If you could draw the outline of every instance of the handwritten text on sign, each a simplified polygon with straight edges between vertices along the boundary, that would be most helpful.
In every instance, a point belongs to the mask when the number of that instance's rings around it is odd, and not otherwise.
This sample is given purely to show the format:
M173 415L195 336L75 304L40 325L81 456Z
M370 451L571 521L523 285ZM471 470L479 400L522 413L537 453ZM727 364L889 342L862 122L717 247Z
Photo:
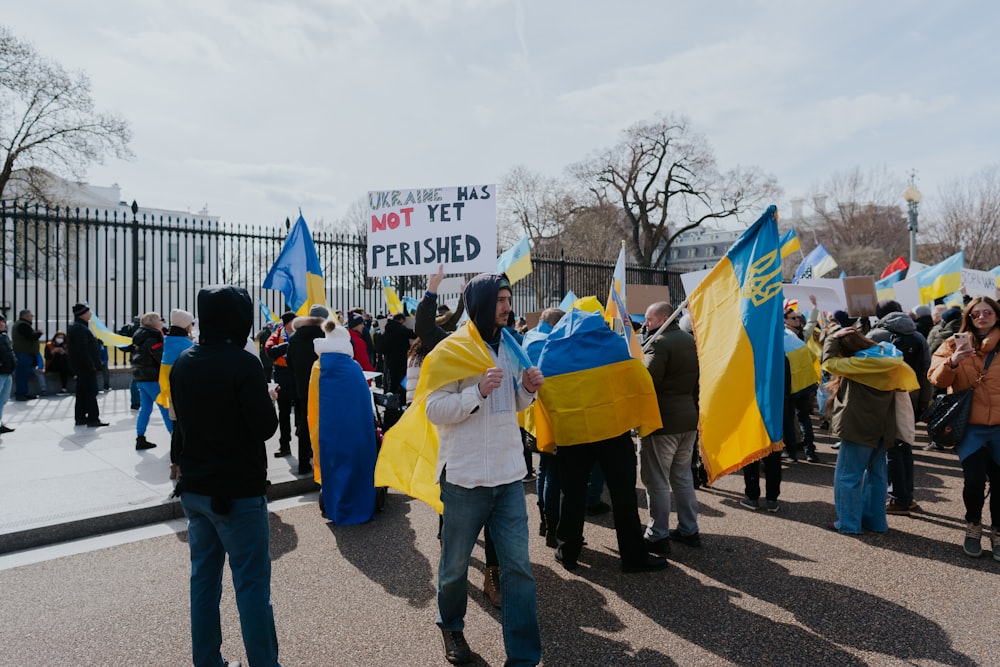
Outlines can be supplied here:
M369 276L413 275L435 273L439 264L444 264L446 273L470 273L496 270L496 189L494 184L423 189L372 191L367 194L367 228L368 232L367 271Z

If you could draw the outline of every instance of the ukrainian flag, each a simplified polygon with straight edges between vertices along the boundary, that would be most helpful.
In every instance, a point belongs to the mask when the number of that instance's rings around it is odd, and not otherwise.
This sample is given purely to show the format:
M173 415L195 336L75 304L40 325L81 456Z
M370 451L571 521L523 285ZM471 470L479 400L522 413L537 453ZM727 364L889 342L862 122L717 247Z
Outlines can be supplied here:
M784 368L781 267L776 207L772 205L736 242L689 296L688 308L691 315L697 344L700 372L699 406L700 410L699 425L701 453L710 482L782 448L782 424Z
M996 277L996 284L997 288L1000 288L1000 266L997 266L989 271Z
M628 346L631 356L638 359L643 358L643 353L637 337L631 326L631 321L628 315L626 291L625 252L624 240L615 266L604 315L605 319L611 326L616 318L622 322L622 334Z
M959 290L961 286L961 271L964 267L964 251L960 251L938 264L927 268L916 274L916 278L919 290L920 303L929 303L938 298L946 296Z
M132 338L120 335L115 333L108 328L92 310L92 316L90 322L90 328L96 337L105 344L106 347L111 347L124 348L132 345Z
M599 314L574 309L565 315L547 336L538 359L538 366L545 378L534 406L534 434L541 451L551 451L556 443L560 447L600 441L620 435L634 428L642 435L648 435L662 426L658 404L652 379L642 362L631 357L627 346L622 338L609 329Z
M312 305L326 305L325 291L323 274L311 235L304 219L301 213L291 229L280 254L262 284L262 288L279 290L285 296L288 307L301 315L306 315Z
M791 376L791 383L790 392L794 394L813 385L817 384L820 380L820 366L819 359L810 347L793 333L785 329L783 343L784 352L789 361Z
M158 379L160 390L155 402L169 409L171 404L171 394L169 376L172 366L183 351L193 346L193 341L185 336L164 336L163 351Z
M885 277L875 282L875 286L878 300L890 300L895 299L895 289L893 285L902 279L903 270L896 270Z
M453 382L482 373L496 365L474 324L470 321L442 341L427 355L422 366L413 402L396 424L386 432L375 469L375 486L389 486L426 503L440 513L443 509L439 486L435 481L438 449L439 443L436 428L426 417L426 400L429 394Z
M262 300L258 300L259 307L265 318L269 322L278 322L280 318L274 314Z
M497 272L506 274L509 281L512 285L522 279L533 271L530 253L531 248L529 236L525 235L513 246L499 256L497 263Z
M403 306L399 297L394 287L391 286L387 277L381 277L381 282L384 295L389 312L392 315L403 312Z
M797 235L793 227L782 235L779 241L781 259L783 259L801 248Z

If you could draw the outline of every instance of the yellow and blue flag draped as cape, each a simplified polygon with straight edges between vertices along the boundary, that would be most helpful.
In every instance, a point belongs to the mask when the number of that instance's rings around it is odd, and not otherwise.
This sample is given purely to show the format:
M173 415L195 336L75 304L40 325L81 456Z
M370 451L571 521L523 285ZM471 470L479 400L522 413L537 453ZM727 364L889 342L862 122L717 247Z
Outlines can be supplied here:
M700 372L699 395L699 427L702 458L710 482L782 448L782 425L784 370L781 267L776 207L772 205L736 242L689 296L689 308L697 345Z
M913 370L906 364L901 352L890 343L884 342L862 350L849 357L830 357L823 363L822 369L834 375L838 375L881 391L891 391L896 390L913 391L919 388L919 383Z
M440 513L444 510L436 477L437 456L439 443L436 428L426 417L426 401L429 394L451 383L483 373L496 364L474 324L470 321L440 342L427 356L423 362L413 402L396 424L386 432L375 469L375 486L388 486L426 503Z
M505 273L511 285L517 282L528 275L533 271L530 252L531 247L529 238L526 234L513 246L498 257L497 268L497 273Z
M794 228L791 228L780 237L780 254L782 259L793 253L801 248L800 243Z
M169 409L171 396L169 377L172 366L183 351L194 345L193 341L186 336L178 336L170 335L164 337L162 357L158 379L160 387L160 392L156 399L156 403Z
M946 296L959 290L961 286L961 271L964 267L964 251L959 251L943 261L925 269L916 274L920 303L929 303L938 298Z
M538 358L538 366L545 379L533 407L533 419L526 420L526 427L536 438L539 450L549 452L557 445L561 447L606 440L636 428L641 435L647 435L662 427L660 414L652 379L642 362L632 357L623 338L611 331L599 313L591 313L574 309L565 315L547 335Z
M262 288L279 290L284 295L289 309L295 311L300 315L307 315L311 305L326 305L323 274L311 235L301 212L298 219L292 227L279 255L262 284Z
M794 334L786 329L783 338L783 347L785 354L789 361L791 377L791 383L790 392L793 394L816 384L820 381L820 366L818 357L808 345Z

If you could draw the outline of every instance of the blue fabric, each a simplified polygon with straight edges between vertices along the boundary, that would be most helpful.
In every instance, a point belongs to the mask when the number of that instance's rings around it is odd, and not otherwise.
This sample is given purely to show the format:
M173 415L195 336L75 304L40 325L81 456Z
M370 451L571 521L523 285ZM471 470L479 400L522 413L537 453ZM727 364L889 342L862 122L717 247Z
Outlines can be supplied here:
M141 405L140 400L140 395L137 383L134 379L131 379L129 388L130 394L130 406L137 406Z
M875 345L856 352L853 356L857 358L900 358L903 356L901 351L899 350L891 343L886 340Z
M368 522L374 517L375 505L374 472L377 454L374 420L370 390L359 365L348 355L337 353L320 354L319 401L319 461L322 483L321 491L328 519L338 525L352 525Z
M1000 465L1000 425L992 426L973 424L968 424L964 438L957 448L957 452L960 462L977 451L984 448L988 450L994 462Z
M12 375L8 374L0 375L0 424L3 424L3 410L10 397L13 381Z
M148 427L149 422L156 399L160 392L160 386L158 381L135 382L140 398L140 408L136 424L136 432L138 436L144 436ZM166 428L171 435L173 431L173 422L170 418L168 409L162 406L158 406Z
M500 614L508 666L535 666L541 661L541 642L536 610L536 587L529 559L526 503L522 480L495 487L464 488L446 482L446 470L441 479L441 499L444 505L441 539L442 548L439 564L437 601L438 607L437 625L444 630L463 631L468 595L468 570L471 553L483 525L488 526L497 552L500 570L501 609Z
M610 329L600 313L583 311L574 309L561 318L549 334L538 360L538 365L544 376L548 377L605 366L630 359L631 357L626 341Z
M537 366L545 342L549 334L552 330L552 326L546 322L541 322L538 326L528 331L524 336L522 342L522 348L527 355L532 365Z
M28 379L31 374L35 359L35 355L30 353L15 352L16 362L16 366L14 374L15 382L15 394L17 398L22 398L28 395Z
M222 592L221 583L225 558L228 553L243 640L249 666L278 667L278 647L270 595L271 561L269 546L269 521L265 496L232 499L232 511L222 516L212 512L210 496L186 492L181 495L181 503L188 520L188 538L191 560L190 595L192 646L194 667L220 667L224 665L220 650L222 640L219 604Z
M877 532L886 532L888 528L885 509L887 493L887 458L884 444L874 448L842 439L838 452L834 480L834 497L838 520L834 525L840 533L859 534L865 529Z

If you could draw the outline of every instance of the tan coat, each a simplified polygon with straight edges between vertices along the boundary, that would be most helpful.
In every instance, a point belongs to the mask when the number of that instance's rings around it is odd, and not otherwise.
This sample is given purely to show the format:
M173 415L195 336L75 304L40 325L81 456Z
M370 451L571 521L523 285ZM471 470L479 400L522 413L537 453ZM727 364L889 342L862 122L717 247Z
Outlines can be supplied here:
M984 340L975 354L961 360L955 369L950 368L950 358L955 351L956 343L954 338L946 339L934 353L928 373L928 378L932 384L940 388L948 388L950 393L975 386L969 423L981 425L1000 425L1000 358L994 358L988 370L983 374L986 358L991 351L1000 343L1000 327L994 327Z

